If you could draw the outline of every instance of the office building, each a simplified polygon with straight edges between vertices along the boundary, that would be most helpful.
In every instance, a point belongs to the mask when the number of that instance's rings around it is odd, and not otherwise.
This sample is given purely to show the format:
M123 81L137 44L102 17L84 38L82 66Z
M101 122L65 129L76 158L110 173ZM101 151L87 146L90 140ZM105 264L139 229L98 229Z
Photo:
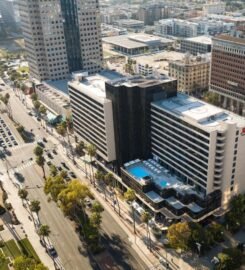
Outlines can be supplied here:
M143 21L145 25L154 25L154 22L164 18L167 18L169 15L169 8L163 4L159 3L160 4L153 4L140 7L137 14L139 20Z
M138 158L147 158L150 154L150 103L155 100L160 98L162 99L171 97L176 95L177 87L177 81L163 78L158 79L154 77L145 78L139 77L134 77L132 78L123 78L119 80L106 82L106 97L112 101L113 109L113 114L115 133L115 139L117 162L119 166L128 161Z
M212 52L211 51L212 41L210 37L206 36L200 36L196 37L183 39L180 41L180 51L185 53L188 52L194 55L200 54L204 54Z
M206 55L198 56L194 57L188 54L186 54L183 60L177 61L173 61L169 62L169 76L177 79L178 83L178 91L182 91L188 93L196 91L207 90L209 85L210 62L210 57Z
M78 141L82 140L86 143L92 144L96 146L98 156L107 162L112 162L116 160L114 125L112 101L106 97L105 88L105 82L114 78L120 78L120 75L109 72L103 72L100 74L88 76L82 74L80 78L74 80L68 83L69 93L72 111L75 135Z
M245 77L244 73L245 67L245 39L231 36L227 35L221 35L213 38L213 44L211 66L210 91L217 93L220 97L220 101L223 107L245 116Z
M101 70L102 66L102 49L99 14L98 0L83 1L71 0L73 1L55 0L41 1L29 0L19 0L22 27L30 70L30 75L35 78L41 81L46 80L55 80L66 79L71 72L79 70L87 71L90 73L95 73Z
M122 20L118 20L114 22L114 25L116 25L120 27L125 28L128 30L135 31L142 30L144 27L144 22L139 20L131 19L120 19Z
M197 36L198 28L198 24L193 22L185 21L187 20L173 19L166 19L164 20L160 20L159 22L155 23L155 30L156 34L164 36L172 36L189 37L193 37Z
M126 163L121 170L122 180L129 186L135 189L146 208L150 208L156 215L161 214L169 218L180 218L198 221L221 209L226 209L231 196L245 191L244 179L245 175L244 167L245 149L245 119L239 116L196 99L179 93L178 95L171 98L151 102L150 118L151 122L151 157L147 160L135 159Z
M6 30L7 28L8 30L9 31L14 31L18 29L17 21L16 6L15 8L16 1L12 0L1 0L0 3L0 13L2 17L3 24Z

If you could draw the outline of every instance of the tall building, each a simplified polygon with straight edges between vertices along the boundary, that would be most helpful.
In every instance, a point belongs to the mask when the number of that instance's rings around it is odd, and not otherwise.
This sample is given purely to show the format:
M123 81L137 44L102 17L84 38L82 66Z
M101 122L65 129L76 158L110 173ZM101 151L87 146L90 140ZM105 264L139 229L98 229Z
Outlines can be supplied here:
M161 214L169 218L189 218L196 221L203 219L218 210L227 208L230 199L233 195L245 192L244 178L245 174L244 168L245 148L245 119L239 116L199 100L179 93L177 96L162 100L151 101L150 119L151 139L151 151L152 157L146 160L135 159L126 163L121 169L122 179L128 186L135 189L146 208L150 208L157 215Z
M117 164L120 166L127 161L138 158L146 158L150 156L150 103L155 100L167 98L176 95L177 87L177 81L162 78L158 79L152 77L148 78L136 77L131 78L126 78L115 81L106 82L106 97L112 101L113 109L113 114L115 133Z
M19 1L22 26L30 69L30 75L35 78L41 81L46 80L57 80L67 78L71 72L79 70L87 71L90 73L95 73L101 70L102 66L102 47L100 25L100 20L98 0L83 1L73 0L48 0L46 1L24 0Z
M211 66L210 91L217 93L220 97L220 101L224 108L226 108L236 112L239 114L245 115L245 77L244 73L245 67L245 39L231 36L227 35L221 35L213 38L213 44Z
M169 8L163 4L150 4L152 5L143 6L139 8L138 13L138 19L144 22L145 25L154 25L154 22L164 18L167 18L169 14Z
M17 22L17 17L15 3L17 2L13 0L1 0L0 3L0 13L2 16L3 23L5 28L13 31L18 29Z
M205 55L203 56L196 56L194 57L187 54L183 60L177 61L173 61L169 62L169 76L177 79L178 83L178 91L182 91L188 93L190 93L194 91L207 90L209 85L210 63L210 57Z

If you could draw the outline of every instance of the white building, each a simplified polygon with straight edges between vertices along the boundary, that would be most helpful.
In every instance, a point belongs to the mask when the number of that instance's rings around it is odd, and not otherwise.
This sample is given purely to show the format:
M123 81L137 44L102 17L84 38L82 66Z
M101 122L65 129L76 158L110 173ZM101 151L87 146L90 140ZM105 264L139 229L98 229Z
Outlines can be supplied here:
M151 145L153 157L158 160L163 166L167 166L171 173L176 174L182 182L190 186L194 186L197 191L206 196L216 190L220 190L222 195L222 207L225 207L232 195L244 192L245 188L244 180L245 176L244 162L245 158L245 119L237 115L211 105L199 100L179 93L176 97L171 98L154 102L151 105L151 129L152 145Z
M158 21L160 22L155 23L155 33L160 35L167 36L176 36L189 37L193 37L197 36L198 30L198 23L190 22L185 20L175 19L166 19L162 20Z
M96 146L98 155L108 162L116 160L113 113L112 112L112 101L106 98L105 89L105 82L111 79L109 72L102 72L100 75L88 76L79 81L78 79L68 83L69 92L72 111L75 134L78 139L94 145Z
M225 2L217 1L213 2L204 4L203 9L203 11L204 15L215 14L224 14L225 12L225 8L226 6Z

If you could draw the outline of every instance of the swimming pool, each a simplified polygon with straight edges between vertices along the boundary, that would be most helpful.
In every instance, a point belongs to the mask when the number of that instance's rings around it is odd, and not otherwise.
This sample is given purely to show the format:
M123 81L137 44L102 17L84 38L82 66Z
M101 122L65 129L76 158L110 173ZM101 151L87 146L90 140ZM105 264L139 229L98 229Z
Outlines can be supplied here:
M139 179L150 175L149 171L144 168L140 166L135 167L137 166L133 167L132 167L127 170L131 173L129 174L133 174L132 175Z
M162 179L154 182L162 188L164 188L168 186L170 184L165 180Z

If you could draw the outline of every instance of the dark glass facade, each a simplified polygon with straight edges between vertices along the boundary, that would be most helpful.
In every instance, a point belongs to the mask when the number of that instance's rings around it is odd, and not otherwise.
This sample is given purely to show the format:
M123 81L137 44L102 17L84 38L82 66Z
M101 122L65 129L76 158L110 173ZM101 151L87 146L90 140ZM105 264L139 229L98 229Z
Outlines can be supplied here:
M149 157L151 152L150 145L151 147L150 134L150 102L171 97L177 95L177 81L167 81L143 79L131 79L131 82L117 85L106 83L106 97L112 101L113 107L113 112L115 135L116 149L116 153L118 164L118 169L124 163L137 158L144 159Z
M64 29L65 38L67 54L69 70L71 72L81 70L83 69L81 54L80 38L79 27L77 9L77 0L61 0L61 7L63 19Z

